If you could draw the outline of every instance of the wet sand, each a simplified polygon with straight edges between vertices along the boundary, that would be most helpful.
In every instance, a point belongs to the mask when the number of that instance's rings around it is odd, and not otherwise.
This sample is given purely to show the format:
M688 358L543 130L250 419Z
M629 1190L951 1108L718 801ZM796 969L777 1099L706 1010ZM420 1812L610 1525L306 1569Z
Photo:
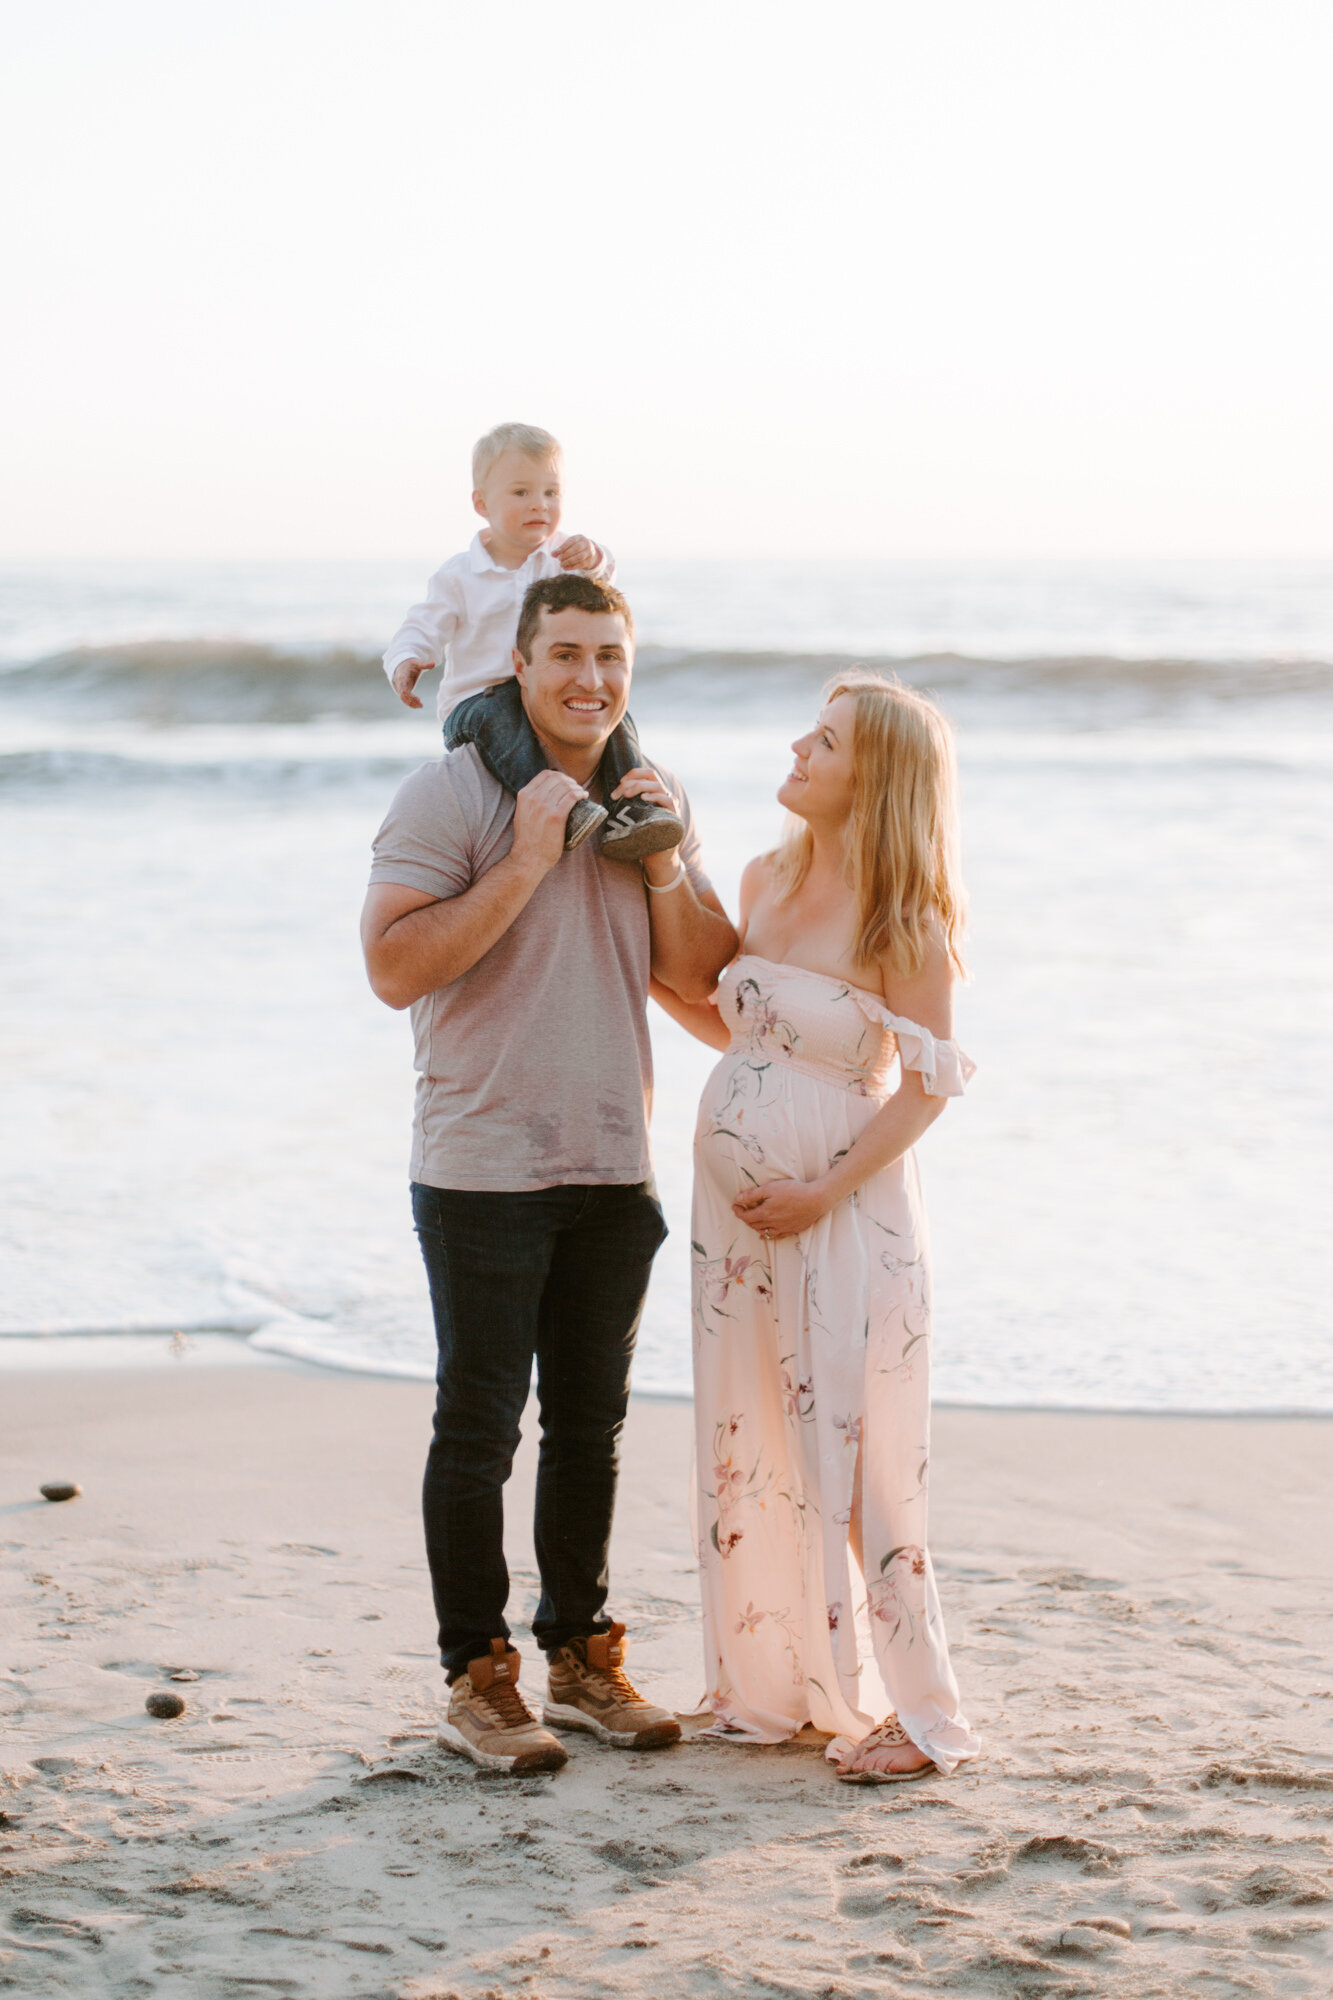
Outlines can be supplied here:
M27 1995L299 1996L299 2000L766 1996L1326 1996L1333 1988L1329 1862L1333 1835L1333 1424L1318 1420L1163 1418L948 1410L937 1413L932 1536L959 1677L986 1751L951 1779L876 1790L839 1785L813 1739L770 1750L701 1742L635 1757L574 1737L563 1773L521 1782L484 1777L434 1744L440 1685L417 1506L431 1395L423 1386L278 1366L212 1368L188 1355L174 1368L7 1373L0 1389L0 1990ZM691 1708L703 1685L688 1518L689 1410L684 1404L636 1401L627 1440L612 1605L633 1633L632 1671L657 1698ZM530 1434L514 1477L510 1534L517 1625L534 1605ZM144 1697L169 1686L188 1702L180 1721L151 1720ZM59 1506L35 1498L39 1483L77 1479L83 1497ZM540 1689L531 1636L518 1630L529 1692Z

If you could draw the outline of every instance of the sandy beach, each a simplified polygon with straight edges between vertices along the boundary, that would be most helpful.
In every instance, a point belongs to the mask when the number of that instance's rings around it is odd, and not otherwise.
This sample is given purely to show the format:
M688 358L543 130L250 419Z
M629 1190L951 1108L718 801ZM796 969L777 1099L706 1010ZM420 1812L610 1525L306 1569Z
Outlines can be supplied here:
M838 1784L812 1740L765 1750L697 1741L638 1758L574 1737L563 1773L517 1783L483 1777L434 1743L440 1685L416 1500L431 1399L426 1387L284 1366L208 1367L187 1356L174 1368L7 1373L0 1398L3 1642L0 1652L0 1990L25 1995L374 1996L374 2000L592 2000L592 1996L1201 1995L1326 1996L1333 1986L1329 1861L1333 1840L1333 1433L1327 1421L938 1412L932 1536L959 1675L986 1753L949 1780L875 1790ZM632 1409L615 1558L615 1610L630 1623L634 1672L661 1699L692 1708L702 1686L688 1517L689 1408L640 1399ZM536 1599L528 1517L533 1463L530 1427L512 1489L510 1541L520 1622ZM152 1720L144 1698L170 1687L188 1702L179 1721ZM36 1489L54 1478L79 1481L82 1498L53 1506ZM529 1692L539 1689L536 1650L520 1628Z

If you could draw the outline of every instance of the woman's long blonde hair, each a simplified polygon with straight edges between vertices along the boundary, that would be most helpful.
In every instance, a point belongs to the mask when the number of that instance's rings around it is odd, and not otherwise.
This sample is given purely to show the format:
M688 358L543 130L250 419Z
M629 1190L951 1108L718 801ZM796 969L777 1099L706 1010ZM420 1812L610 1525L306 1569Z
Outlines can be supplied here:
M956 762L951 727L933 702L894 679L855 670L837 678L825 690L825 703L845 694L853 697L853 800L844 835L858 913L855 958L864 965L882 958L900 975L912 976L922 968L931 923L940 925L949 959L961 978L967 975L960 948L967 907L960 866ZM814 843L810 827L794 819L773 861L781 898L795 894L810 868Z

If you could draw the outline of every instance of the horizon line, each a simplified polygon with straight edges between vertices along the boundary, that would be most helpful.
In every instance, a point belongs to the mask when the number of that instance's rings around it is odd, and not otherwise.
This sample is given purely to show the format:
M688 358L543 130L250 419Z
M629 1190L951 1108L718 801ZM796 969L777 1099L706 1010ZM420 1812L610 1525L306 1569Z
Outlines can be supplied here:
M618 563L682 563L719 566L730 564L830 567L847 564L1069 564L1102 565L1228 564L1333 565L1333 549L1292 551L1232 550L1121 551L885 550L811 553L799 550L666 552L631 546L616 552ZM420 550L388 553L333 551L293 553L219 551L174 552L78 551L0 553L0 570L93 565L236 566L315 564L418 564L437 567L444 557Z

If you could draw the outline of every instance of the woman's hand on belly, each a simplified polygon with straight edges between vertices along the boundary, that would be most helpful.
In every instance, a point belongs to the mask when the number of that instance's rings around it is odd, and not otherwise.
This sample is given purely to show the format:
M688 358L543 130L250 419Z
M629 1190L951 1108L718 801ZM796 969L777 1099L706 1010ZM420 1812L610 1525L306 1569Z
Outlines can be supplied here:
M830 1195L823 1181L774 1180L742 1192L731 1206L736 1217L763 1237L776 1238L796 1235L811 1227L836 1204L836 1197Z

